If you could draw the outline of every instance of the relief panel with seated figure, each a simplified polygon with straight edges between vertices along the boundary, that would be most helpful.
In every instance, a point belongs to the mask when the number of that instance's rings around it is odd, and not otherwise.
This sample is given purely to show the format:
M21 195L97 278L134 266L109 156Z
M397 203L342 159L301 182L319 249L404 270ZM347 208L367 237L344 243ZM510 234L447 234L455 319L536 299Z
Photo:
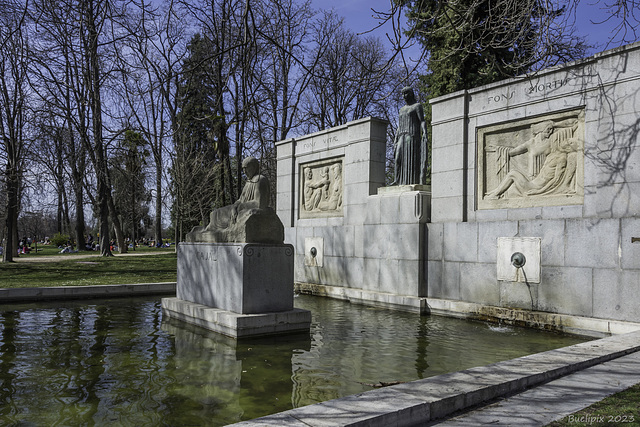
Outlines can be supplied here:
M490 209L574 205L584 203L584 109L579 109L504 124L492 125L477 130L478 155L477 204L478 209Z
M305 164L301 166L299 194L300 194L299 209L299 218L312 218L336 216L343 216L343 194L344 190L343 177L343 159L339 158Z

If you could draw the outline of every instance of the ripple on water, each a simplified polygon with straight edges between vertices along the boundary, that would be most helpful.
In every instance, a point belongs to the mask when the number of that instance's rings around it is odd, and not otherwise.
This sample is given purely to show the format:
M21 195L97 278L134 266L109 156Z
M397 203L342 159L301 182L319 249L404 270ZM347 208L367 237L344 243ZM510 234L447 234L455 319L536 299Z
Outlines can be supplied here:
M378 382L408 381L494 362L585 341L579 338L436 316L424 316L349 304L345 302L302 295L295 298L296 307L311 310L313 317L310 333L281 337L261 338L237 341L180 322L163 320L159 297L1 306L0 314L0 424L70 425L97 424L156 425L223 425L368 390Z

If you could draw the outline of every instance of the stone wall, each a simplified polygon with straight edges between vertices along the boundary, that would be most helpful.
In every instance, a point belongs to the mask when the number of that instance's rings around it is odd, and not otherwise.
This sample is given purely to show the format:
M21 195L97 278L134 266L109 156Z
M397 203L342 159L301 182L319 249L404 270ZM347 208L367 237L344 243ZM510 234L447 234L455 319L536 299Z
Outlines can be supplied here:
M342 286L362 280L362 255L364 251L362 234L368 196L376 193L378 187L384 185L385 173L386 121L369 118L301 137L281 141L276 144L278 161L277 212L285 227L285 242L293 244L296 252L294 281L305 283L319 283ZM331 167L337 164L341 167L341 204L334 209L305 208L305 199L314 198L319 195L322 200L327 199L323 188L318 188L313 196L305 196L305 182L320 182L327 166L331 176ZM316 247L316 257L311 257L310 252L312 247ZM311 171L313 176L306 179L304 171Z
M345 226L362 223L366 214L366 201L369 194L375 194L378 188L384 185L385 177L386 130L387 122L379 119L367 118L298 138L292 138L276 143L277 155L277 211L286 229L296 226L305 227ZM324 166L333 166L333 164L341 164L342 208L330 212L312 209L308 212L301 212L304 195L304 169L309 168L314 171L313 181L318 181L320 173Z
M293 244L296 250L294 279L298 286L315 293L355 301L418 311L422 308L419 296L426 296L424 269L424 225L428 218L428 194L411 186L397 187L391 192L384 188L387 121L367 118L299 138L282 141L276 144L278 163L277 212L285 226L285 242Z
M602 53L583 61L544 71L533 76L513 79L467 91L462 91L433 100L432 196L431 219L425 230L427 246L426 265L429 297L590 317L639 322L640 316L640 238L640 198L640 43ZM498 238L539 238L540 250L530 255L539 263L540 283L498 280L498 264L510 261L498 258ZM571 128L550 143L535 169L530 159L516 159L527 154L508 155L510 150L533 137L533 125L551 120L557 129ZM567 175L563 189L546 190L555 185L550 179L539 186L541 170L551 171L551 160L561 163L554 171ZM524 183L520 189L508 182L507 173ZM509 189L499 195L498 186L505 178ZM509 163L510 172L498 171Z

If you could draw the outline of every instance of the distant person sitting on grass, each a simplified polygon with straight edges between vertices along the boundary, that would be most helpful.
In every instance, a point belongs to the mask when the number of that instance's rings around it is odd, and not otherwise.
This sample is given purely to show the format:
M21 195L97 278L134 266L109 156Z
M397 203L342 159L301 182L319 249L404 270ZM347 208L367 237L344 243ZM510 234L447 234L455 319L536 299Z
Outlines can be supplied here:
M90 235L89 233L86 243L86 248L90 250L94 250L95 243L94 242L94 238L91 233Z
M76 251L73 243L71 240L68 240L66 244L59 253L75 253L79 251L77 249Z
M67 245L69 246L65 246L59 253L77 253L78 251L74 249L73 245Z

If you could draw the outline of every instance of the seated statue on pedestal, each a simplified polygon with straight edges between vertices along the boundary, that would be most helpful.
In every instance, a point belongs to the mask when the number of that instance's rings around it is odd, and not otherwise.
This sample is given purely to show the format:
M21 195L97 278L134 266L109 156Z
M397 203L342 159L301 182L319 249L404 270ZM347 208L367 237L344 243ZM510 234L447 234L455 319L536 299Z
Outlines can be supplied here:
M274 210L269 206L270 194L270 188L268 179L259 173L259 163L254 157L246 157L242 163L243 171L247 177L247 181L238 200L234 203L214 210L210 214L210 222L206 227L200 226L194 227L192 231L186 235L186 242L232 243L255 243L282 244L284 240L284 227Z

